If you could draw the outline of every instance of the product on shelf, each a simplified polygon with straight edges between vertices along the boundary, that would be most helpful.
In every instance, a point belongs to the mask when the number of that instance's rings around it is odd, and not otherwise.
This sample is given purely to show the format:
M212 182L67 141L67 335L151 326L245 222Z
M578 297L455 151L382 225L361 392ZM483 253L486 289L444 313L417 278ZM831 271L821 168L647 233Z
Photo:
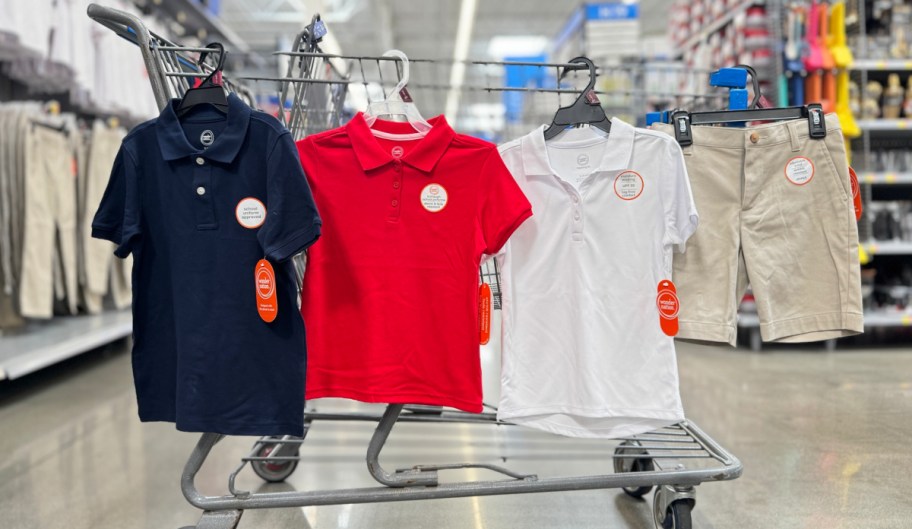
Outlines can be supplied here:
M905 94L905 99L903 103L903 115L906 117L912 117L912 74L907 79L907 88Z
M860 116L864 117L862 113L861 95L861 91L857 83L853 81L849 81L849 106L853 116Z
M884 91L882 113L884 118L889 119L899 119L903 104L904 91L900 83L900 78L898 74L893 73L888 76L888 83L887 87Z
M880 100L883 90L881 83L874 81L869 81L866 87L866 96L862 103L861 115L863 119L877 119L881 116Z
M895 4L892 9L891 15L890 34L893 40L890 50L890 56L895 59L908 59L910 49L907 41L909 28L912 21L912 6L905 4Z

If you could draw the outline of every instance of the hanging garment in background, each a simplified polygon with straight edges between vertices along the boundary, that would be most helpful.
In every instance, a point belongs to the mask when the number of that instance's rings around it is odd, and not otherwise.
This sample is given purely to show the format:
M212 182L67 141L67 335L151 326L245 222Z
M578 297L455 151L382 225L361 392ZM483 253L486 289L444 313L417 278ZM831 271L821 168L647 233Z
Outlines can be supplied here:
M674 278L681 303L679 338L736 344L737 309L749 283L756 301L763 341L806 342L838 338L863 332L858 235L843 137L836 114L828 114L826 139L809 139L808 120L797 120L743 128L693 127L693 145L683 149L696 202L705 220L689 244L687 253L675 257ZM659 130L672 135L671 125L654 125Z
M83 295L89 313L96 313L101 310L103 297L107 294L112 283L118 286L111 291L117 296L115 305L122 305L123 278L118 276L124 273L124 261L115 259L113 255L114 245L108 241L92 238L91 233L91 222L95 212L95 208L101 201L110 172L124 135L122 129L112 129L97 120L93 126L85 172L85 180L84 200L87 206L84 210L81 234L84 256L84 282Z
M533 210L504 165L493 144L454 132L442 116L429 120L433 127L423 138L407 123L376 120L373 133L360 112L344 127L310 136L297 144L317 204L326 222L323 240L309 251L302 296L302 313L308 324L308 365L306 398L341 397L367 402L408 403L449 406L476 413L482 409L478 316L478 272L481 255L495 253Z
M536 215L513 234L500 254L503 312L503 338L501 396L498 419L558 434L577 437L614 438L645 432L683 420L673 337L663 333L657 299L659 283L671 278L673 248L681 251L699 222L680 148L674 140L654 131L638 129L614 117L608 137L591 128L571 129L546 144L543 127L500 147L504 162L531 203Z
M78 296L76 234L76 178L73 152L66 133L33 122L28 129L24 181L24 221L21 275L19 294L19 306L22 316L36 318L50 318L53 314L54 299L66 299L69 313L76 314Z
M321 224L290 133L273 117L253 111L234 94L228 96L228 116L202 105L179 120L175 111L180 100L172 100L157 119L138 125L124 139L91 229L93 236L115 243L118 258L133 254L135 263L133 369L141 421L175 421L177 429L237 435L303 435L305 352L304 324L297 310L295 274L290 257L304 250L319 237ZM257 312L257 261L266 258L275 269L274 289L278 310L275 320L267 324Z

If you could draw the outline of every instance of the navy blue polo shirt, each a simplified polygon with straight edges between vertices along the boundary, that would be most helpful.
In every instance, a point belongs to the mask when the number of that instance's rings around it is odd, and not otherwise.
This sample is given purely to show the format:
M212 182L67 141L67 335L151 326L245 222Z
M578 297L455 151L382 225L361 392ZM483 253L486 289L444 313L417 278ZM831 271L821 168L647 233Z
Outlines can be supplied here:
M174 421L178 430L243 435L302 435L305 362L305 330L298 308L292 257L318 239L322 225L290 134L274 117L252 110L234 95L230 95L227 116L206 105L196 108L179 120L175 112L179 100L173 100L157 118L137 126L125 138L116 159L108 185L92 225L92 236L114 242L117 257L133 256L133 371L141 421ZM275 269L278 315L268 324L257 313L254 266L265 256Z

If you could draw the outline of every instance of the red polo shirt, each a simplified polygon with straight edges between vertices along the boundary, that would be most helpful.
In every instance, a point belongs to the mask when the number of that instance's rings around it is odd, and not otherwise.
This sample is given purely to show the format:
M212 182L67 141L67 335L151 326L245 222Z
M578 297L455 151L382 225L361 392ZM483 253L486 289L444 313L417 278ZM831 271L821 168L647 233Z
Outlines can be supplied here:
M309 250L302 297L302 314L308 326L306 398L341 397L367 402L443 405L475 412L482 410L478 317L478 268L483 254L497 253L516 228L532 214L531 206L502 161L494 144L454 132L441 115L428 121L434 126L424 138L417 137L409 124L377 120L372 132L360 113L343 127L308 137L296 144L324 225L322 239Z

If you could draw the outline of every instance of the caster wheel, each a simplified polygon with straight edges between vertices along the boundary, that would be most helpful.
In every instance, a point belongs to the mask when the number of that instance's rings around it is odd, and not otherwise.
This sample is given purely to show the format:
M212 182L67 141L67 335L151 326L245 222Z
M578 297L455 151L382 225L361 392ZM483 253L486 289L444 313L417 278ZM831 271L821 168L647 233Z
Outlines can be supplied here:
M656 529L692 529L692 523L691 512L694 505L688 500L681 500L675 501L668 505L664 512L660 512L664 502L661 500L659 491L662 489L657 489L654 499L653 509L654 519Z
M265 481L274 483L283 482L294 472L298 464L298 461L252 461L251 466L255 473ZM260 457L267 457L280 445L274 444L266 444L261 449L257 455ZM298 456L297 452L293 455Z
M614 469L616 473L654 471L655 467L652 459L648 458L614 458ZM615 449L615 455L648 454L646 450L638 447L639 441L625 441ZM641 498L652 490L653 486L642 486L638 487L621 487L626 494L636 498Z

